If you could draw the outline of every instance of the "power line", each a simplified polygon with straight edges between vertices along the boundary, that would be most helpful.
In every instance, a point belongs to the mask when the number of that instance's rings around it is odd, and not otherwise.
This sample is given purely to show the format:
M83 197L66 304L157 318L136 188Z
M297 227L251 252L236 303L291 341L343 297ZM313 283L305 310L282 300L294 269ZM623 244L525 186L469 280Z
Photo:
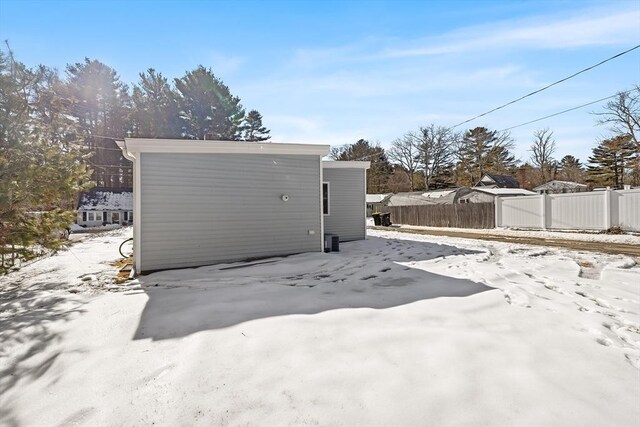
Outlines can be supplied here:
M556 85L597 67L605 63L628 53L636 49L640 48L640 44L606 59L596 64L579 71L569 76L559 80L546 86L527 94L509 102L483 113L455 125L450 128L454 128L467 123L476 119L487 115L491 113L513 104L526 98L550 88Z
M500 130L499 132L503 132L520 127L543 120L549 118L563 114L572 111L591 105L613 98L618 96L621 94L626 94L632 91L625 91L603 98L590 102L574 107L555 113L536 119L523 123Z

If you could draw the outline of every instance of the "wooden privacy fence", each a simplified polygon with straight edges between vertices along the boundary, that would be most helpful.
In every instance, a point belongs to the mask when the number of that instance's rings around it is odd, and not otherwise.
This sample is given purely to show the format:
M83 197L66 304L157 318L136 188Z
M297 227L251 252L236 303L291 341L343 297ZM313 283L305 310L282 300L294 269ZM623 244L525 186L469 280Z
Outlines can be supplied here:
M487 229L495 227L495 207L494 203L466 203L464 204L439 205L395 206L386 207L384 210L391 213L391 223L398 224L439 227L474 228L478 228Z

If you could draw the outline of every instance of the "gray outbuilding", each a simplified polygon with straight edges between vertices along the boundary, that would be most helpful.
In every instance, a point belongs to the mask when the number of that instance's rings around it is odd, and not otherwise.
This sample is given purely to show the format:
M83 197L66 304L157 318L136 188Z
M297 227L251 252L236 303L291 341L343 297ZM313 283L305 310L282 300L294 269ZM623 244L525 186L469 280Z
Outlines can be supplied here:
M134 163L134 266L136 273L175 268L190 267L314 251L324 251L324 231L341 235L341 240L351 240L365 237L364 185L367 162L346 162L342 167L334 168L320 159L329 152L329 145L319 145L210 141L135 139L127 139L117 142L126 157ZM324 214L323 188L330 188L327 197L329 214ZM350 203L352 196L357 204L359 211L351 210ZM346 188L351 185L357 185L357 189ZM323 181L323 171L329 172Z

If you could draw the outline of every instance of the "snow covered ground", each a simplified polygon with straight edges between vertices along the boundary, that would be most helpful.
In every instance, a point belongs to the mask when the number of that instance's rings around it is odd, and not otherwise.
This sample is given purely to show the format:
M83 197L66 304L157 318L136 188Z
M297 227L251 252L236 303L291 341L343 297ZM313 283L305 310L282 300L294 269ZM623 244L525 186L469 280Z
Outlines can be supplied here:
M405 225L399 225L400 228L409 229L444 231L448 231L461 232L473 234L487 234L499 236L518 237L528 237L545 239L570 240L609 243L616 243L640 245L640 233L634 232L629 232L625 234L602 234L596 231L584 232L578 232L573 230L557 231L530 230L502 228L486 229L452 228L454 227L436 227ZM367 218L367 226L374 226L373 219Z
M0 425L365 425L369 426L400 425L637 426L640 422L640 267L628 257L483 241L370 230L368 240L342 244L340 253L313 253L255 262L161 272L142 277L127 287L109 285L118 244L129 235L130 228L101 234L76 236L80 241L69 250L0 279Z

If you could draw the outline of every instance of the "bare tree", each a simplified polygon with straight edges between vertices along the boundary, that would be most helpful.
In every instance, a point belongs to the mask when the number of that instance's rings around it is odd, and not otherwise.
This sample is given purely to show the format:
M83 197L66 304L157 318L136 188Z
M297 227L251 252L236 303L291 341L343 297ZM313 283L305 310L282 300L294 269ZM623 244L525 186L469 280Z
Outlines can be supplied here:
M640 144L639 140L640 134L640 85L637 85L630 90L618 93L616 98L608 102L604 107L604 112L595 113L599 118L597 123L601 125L608 125L611 131L618 135L628 135L634 146L635 156L631 162L631 168L630 172L632 185L640 185Z
M609 125L611 130L618 135L630 135L632 140L636 145L640 149L640 144L638 140L640 136L640 85L636 85L633 89L618 93L616 98L608 102L604 107L604 112L593 113L600 117L597 122L599 125Z
M532 152L531 159L531 163L540 170L541 178L543 182L547 182L552 173L552 170L555 163L553 159L553 155L556 150L556 143L553 137L553 132L547 128L534 131L534 138L530 150Z
M420 165L420 151L419 147L420 143L420 138L416 133L408 132L401 137L394 140L391 145L391 149L387 153L389 159L392 163L400 166L407 176L410 186L411 191L414 191L415 187L414 182L414 175Z
M459 137L459 135L455 133L449 128L432 124L431 125L419 128L421 133L417 134L421 166L424 172L424 181L426 190L428 191L435 175L436 175L451 164L454 148Z
M410 179L407 175L405 170L401 166L396 166L387 181L387 186L389 191L394 193L410 191L415 191L415 188L411 188L411 184Z

